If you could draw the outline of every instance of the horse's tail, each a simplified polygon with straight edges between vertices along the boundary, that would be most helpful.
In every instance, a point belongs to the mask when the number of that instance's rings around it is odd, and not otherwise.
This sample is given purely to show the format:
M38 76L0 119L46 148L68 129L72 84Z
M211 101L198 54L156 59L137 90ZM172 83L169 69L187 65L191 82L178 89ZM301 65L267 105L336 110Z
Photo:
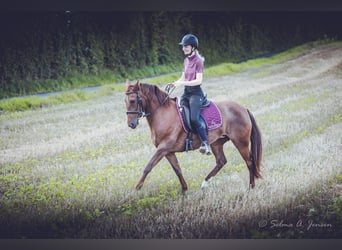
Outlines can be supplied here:
M261 134L254 117L251 112L247 109L252 125L251 138L251 150L253 165L253 173L256 178L262 178L260 172L262 157L262 141Z

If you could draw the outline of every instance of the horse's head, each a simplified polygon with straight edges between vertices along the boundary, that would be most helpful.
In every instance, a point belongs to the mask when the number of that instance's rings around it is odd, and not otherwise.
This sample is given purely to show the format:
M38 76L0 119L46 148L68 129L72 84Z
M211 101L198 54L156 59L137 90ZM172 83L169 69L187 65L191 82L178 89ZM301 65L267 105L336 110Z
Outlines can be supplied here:
M126 92L125 90L126 96L125 100L127 112L127 123L130 128L134 129L138 126L139 122L139 119L144 115L142 99L139 92L139 88L140 86L139 81L132 85L129 80L126 80Z

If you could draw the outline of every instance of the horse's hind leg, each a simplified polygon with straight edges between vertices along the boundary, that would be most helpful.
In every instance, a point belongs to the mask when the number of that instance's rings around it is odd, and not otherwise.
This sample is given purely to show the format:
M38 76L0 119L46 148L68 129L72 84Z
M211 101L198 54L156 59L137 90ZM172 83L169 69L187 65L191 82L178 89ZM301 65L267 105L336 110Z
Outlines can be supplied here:
M216 159L216 165L213 170L209 173L202 184L202 188L206 187L209 184L207 184L210 178L216 175L227 162L227 160L224 154L223 149L223 144L228 140L226 139L221 139L211 144L212 151Z
M250 183L250 187L254 188L255 184L255 177L253 171L253 164L254 164L252 160L251 155L248 144L248 142L240 142L232 141L234 145L235 145L246 164L249 171Z
M168 160L175 172L178 177L182 187L183 192L184 192L188 189L187 184L184 178L180 167L176 156L175 153L168 153L170 154L166 155L167 160Z

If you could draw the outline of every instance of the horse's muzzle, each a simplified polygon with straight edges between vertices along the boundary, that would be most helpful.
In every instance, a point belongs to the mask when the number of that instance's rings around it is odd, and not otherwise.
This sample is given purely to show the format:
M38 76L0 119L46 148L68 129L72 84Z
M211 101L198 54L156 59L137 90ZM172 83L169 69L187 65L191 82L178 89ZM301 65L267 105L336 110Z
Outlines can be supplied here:
M128 126L133 129L134 129L138 126L139 122L138 119L134 119L136 120L132 120L132 121L128 123Z
M128 124L129 127L133 129L134 129L138 126L136 124L132 123Z

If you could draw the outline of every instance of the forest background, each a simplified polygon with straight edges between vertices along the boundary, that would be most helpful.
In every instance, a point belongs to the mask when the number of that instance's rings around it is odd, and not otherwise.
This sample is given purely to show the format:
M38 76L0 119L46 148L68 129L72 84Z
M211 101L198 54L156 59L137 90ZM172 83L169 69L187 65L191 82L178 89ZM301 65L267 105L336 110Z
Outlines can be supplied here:
M342 36L341 24L342 18L341 12L245 12L217 11L213 12L199 11L195 12L177 11L61 11L12 11L0 13L0 99L31 94L121 82L126 78L135 79L158 75L182 70L183 55L178 44L184 34L193 33L199 37L200 41L199 49L206 59L206 65L214 65L224 62L238 62L257 57L271 55L310 41L326 39L340 40Z

